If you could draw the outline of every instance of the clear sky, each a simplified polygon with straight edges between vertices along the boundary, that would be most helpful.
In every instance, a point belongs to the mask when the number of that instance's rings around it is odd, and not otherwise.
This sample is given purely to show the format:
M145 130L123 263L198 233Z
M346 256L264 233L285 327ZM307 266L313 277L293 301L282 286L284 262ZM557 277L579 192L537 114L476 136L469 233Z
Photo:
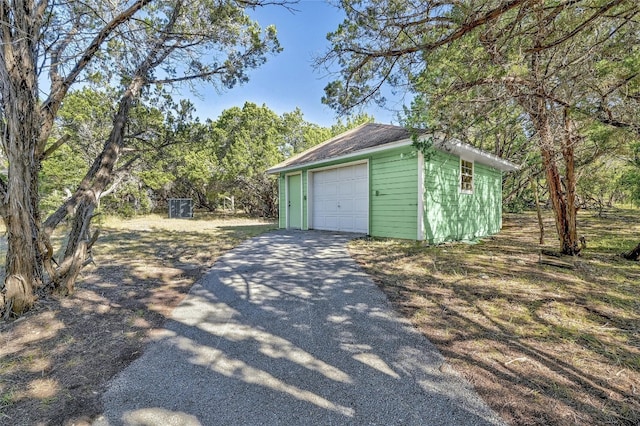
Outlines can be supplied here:
M216 119L223 110L236 106L241 107L247 100L260 105L264 104L279 115L299 107L303 113L306 121L325 126L335 123L337 119L335 112L321 103L324 88L331 78L321 71L313 69L313 58L329 48L329 43L326 38L327 33L335 30L344 19L344 15L342 11L322 0L302 0L293 6L297 11L293 13L282 7L276 6L261 7L250 14L263 28L274 23L283 52L268 58L267 63L249 73L250 82L218 94L215 89L209 86L199 87L200 99L189 97L196 106L198 116L204 119L208 118ZM374 116L378 123L397 123L394 113L372 105L363 111Z

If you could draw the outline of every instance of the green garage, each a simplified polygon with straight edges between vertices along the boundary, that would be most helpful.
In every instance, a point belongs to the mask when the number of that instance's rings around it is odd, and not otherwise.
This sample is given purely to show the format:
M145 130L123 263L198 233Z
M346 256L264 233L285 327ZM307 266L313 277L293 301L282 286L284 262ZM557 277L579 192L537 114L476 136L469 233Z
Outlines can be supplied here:
M311 229L361 233L373 236L423 240L433 243L456 240L467 240L497 233L502 227L502 173L517 170L517 165L489 153L456 141L437 140L426 157L413 144L408 130L402 127L381 124L367 123L335 137L270 168L267 172L279 175L279 227L290 229Z

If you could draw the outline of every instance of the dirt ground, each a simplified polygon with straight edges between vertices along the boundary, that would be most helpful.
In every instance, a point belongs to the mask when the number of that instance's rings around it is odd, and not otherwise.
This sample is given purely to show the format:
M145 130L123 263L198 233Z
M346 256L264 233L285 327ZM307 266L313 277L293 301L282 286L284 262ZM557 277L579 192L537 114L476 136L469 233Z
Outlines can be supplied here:
M547 256L546 251L558 251L559 244L553 234L554 226L550 212L545 212L546 244L539 247L536 214L505 215L503 231L495 236L470 243L454 243L432 246L394 240L366 239L353 241L350 245L351 254L374 279L396 308L436 345L451 365L467 378L487 403L507 422L514 425L640 425L640 264L622 259L619 254L636 246L640 240L640 225L637 210L611 210L601 217L592 212L579 212L579 230L587 239L587 248L579 258Z
M508 423L515 425L640 425L640 265L622 260L618 255L624 248L634 247L640 234L636 211L612 213L604 218L581 215L580 230L586 233L589 248L581 258L569 260L570 269L541 264L534 214L507 215L500 235L471 244L460 243L429 247L413 242L390 240L355 240L350 246L351 253L387 294L396 309L437 345L452 366L464 375L484 398ZM0 425L86 425L101 412L101 397L110 379L140 355L146 343L195 282L221 254L243 240L275 226L243 220L168 220L158 216L119 222L104 221L102 237L95 250L95 264L85 269L73 297L41 299L34 309L16 321L0 322ZM553 224L547 216L547 248L554 249Z
M111 221L102 224L103 236L95 249L94 264L84 270L76 291L71 297L51 298L38 301L34 309L18 319L0 323L0 425L86 425L101 412L101 397L109 380L139 356L155 330L162 325L171 311L184 297L192 285L213 263L217 257L244 239L273 228L273 224L250 220L185 220L150 217L121 222Z

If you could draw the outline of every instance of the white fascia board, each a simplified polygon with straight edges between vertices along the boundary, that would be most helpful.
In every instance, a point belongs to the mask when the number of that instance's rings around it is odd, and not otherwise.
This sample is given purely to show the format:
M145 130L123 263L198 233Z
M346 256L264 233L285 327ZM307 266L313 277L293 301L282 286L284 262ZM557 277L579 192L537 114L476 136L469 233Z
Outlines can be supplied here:
M332 162L346 160L352 158L375 153L401 147L412 145L413 140L409 138L394 142L370 148L357 151L344 155L302 164L280 167L269 168L266 172L269 174L275 174L292 170L307 168L311 168L315 166Z
M504 172L511 172L521 169L518 165L494 155L457 140L445 140L439 137L439 141L434 141L433 147L442 151L451 153L470 161L481 163L495 168Z

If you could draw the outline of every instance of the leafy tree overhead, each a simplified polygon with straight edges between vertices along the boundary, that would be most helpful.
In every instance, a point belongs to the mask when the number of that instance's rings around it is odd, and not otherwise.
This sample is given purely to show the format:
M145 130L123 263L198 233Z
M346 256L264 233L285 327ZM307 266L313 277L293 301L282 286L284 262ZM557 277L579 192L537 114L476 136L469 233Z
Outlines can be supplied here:
M264 63L267 54L279 51L274 27L263 30L245 14L245 8L262 5L259 1L207 0L188 2L173 0L159 3L151 0L133 0L125 3L34 2L22 1L1 4L0 11L4 23L0 51L0 112L2 116L2 146L8 162L8 179L0 181L0 193L4 196L0 211L6 226L8 246L5 279L0 288L0 316L20 313L31 306L37 293L52 289L62 292L71 292L80 269L84 264L97 235L90 233L90 223L103 192L108 189L128 144L124 134L133 109L143 93L148 93L153 85L177 84L198 80L228 88L247 79L246 71ZM42 162L67 141L65 135L55 142L50 142L56 118L71 86L82 80L118 81L118 100L109 134L75 192L46 221L42 220L38 190ZM63 252L63 260L57 264L53 262L50 235L60 222L71 216L71 227ZM48 77L48 85L41 86L40 77Z
M576 188L581 158L585 158L591 131L597 123L619 128L638 129L638 117L629 106L637 106L640 63L638 59L638 44L640 4L630 0L588 0L551 2L525 0L420 2L410 3L385 0L357 1L345 0L341 2L348 18L329 37L334 47L320 62L339 65L341 78L327 86L324 101L338 110L347 110L371 101L383 102L379 89L384 82L417 94L406 118L407 125L427 128L482 146L486 135L512 135L514 141L528 140L526 146L538 148L563 254L577 254L580 250L577 231L577 206Z

